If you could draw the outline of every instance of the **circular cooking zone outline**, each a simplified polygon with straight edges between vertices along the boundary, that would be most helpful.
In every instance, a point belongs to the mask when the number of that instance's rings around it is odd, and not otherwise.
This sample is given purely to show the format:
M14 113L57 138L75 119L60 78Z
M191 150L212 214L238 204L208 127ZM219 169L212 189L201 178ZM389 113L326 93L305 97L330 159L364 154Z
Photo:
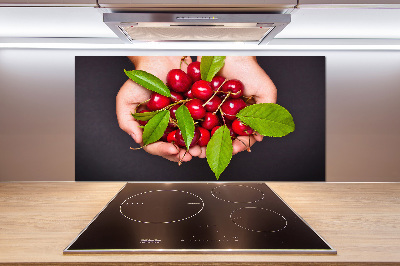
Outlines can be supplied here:
M278 232L284 230L287 226L288 225L287 220L284 216L272 210L260 207L243 207L237 209L232 212L231 211L230 217L231 221L236 225L241 228L249 231L261 233L261 232L272 233ZM243 211L245 212L247 210L257 210L257 211L261 210L264 214L269 212L275 214L275 220L278 215L280 219L279 223L283 223L275 229L260 230L252 228L248 228L252 226L244 225L242 225L248 222L246 221L242 222L241 219L244 217L249 216L244 213L244 215L241 215L234 217L235 213ZM261 227L265 226L268 224L263 221L259 218L261 217L262 219L262 214L258 213L256 214L259 219L255 218L256 219L249 219L247 220L251 223L255 223L259 222L263 225ZM268 218L267 220L269 221L272 219Z
M186 220L191 218L195 216L201 212L204 208L204 202L202 198L197 195L190 192L185 191L181 190L151 190L149 191L142 192L129 197L122 202L120 206L120 213L126 218L132 221L140 223L149 224L165 224L178 222ZM186 193L184 194L176 194L180 197L189 195L193 197L197 197L195 198L201 201L199 202L186 202L187 205L194 206L200 206L200 208L194 212L192 212L190 216L187 216L183 218L170 219L166 221L150 221L142 219L134 218L130 217L128 214L123 212L123 206L127 206L131 205L132 207L137 206L141 207L142 205L145 209L150 207L145 205L142 199L137 202L131 202L137 197L150 195L148 194L153 193L157 192L173 192ZM170 203L170 201L165 200L164 202ZM174 206L175 209L180 209L176 207L178 206ZM161 203L157 206L163 206ZM148 211L145 213L149 213Z
M212 196L219 200L221 200L225 202L234 203L246 203L248 204L255 203L264 199L265 195L261 190L250 186L242 185L223 185L215 187L211 190L211 192ZM222 198L225 196L220 197L215 194L217 194L216 191L218 189L225 188L223 187L227 188L227 187L231 188L233 187L238 188L238 187L242 188L246 188L251 189L259 193L258 197L254 200L250 201L238 201Z

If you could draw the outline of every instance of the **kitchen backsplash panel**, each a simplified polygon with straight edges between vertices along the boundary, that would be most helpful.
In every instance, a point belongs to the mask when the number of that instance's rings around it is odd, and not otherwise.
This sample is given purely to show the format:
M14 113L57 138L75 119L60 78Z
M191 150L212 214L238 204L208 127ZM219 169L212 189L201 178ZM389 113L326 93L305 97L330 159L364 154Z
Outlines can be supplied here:
M209 168L206 159L195 158L179 166L175 163L158 156L151 155L142 150L131 150L130 147L136 147L133 138L120 129L115 113L116 107L116 94L127 79L123 69L130 70L135 68L127 57L118 57L78 56L75 60L75 172L77 181L117 180L132 181L216 181L215 177ZM325 181L325 56L305 57L275 57L261 56L257 58L258 63L270 77L275 84L278 92L277 103L286 108L293 115L296 128L294 132L282 138L264 137L264 141L254 144L251 153L245 152L234 155L228 167L218 181ZM158 57L152 55L151 59L156 66Z

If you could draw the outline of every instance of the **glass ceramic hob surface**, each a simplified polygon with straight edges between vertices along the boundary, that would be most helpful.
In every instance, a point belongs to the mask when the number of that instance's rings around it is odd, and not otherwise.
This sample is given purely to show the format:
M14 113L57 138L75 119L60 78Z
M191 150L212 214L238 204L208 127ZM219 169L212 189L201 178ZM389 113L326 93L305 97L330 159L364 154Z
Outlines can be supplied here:
M326 242L276 194L265 183L238 183L127 183L107 205L64 251L64 253L155 252L257 252L282 253L327 253L336 254L335 250Z

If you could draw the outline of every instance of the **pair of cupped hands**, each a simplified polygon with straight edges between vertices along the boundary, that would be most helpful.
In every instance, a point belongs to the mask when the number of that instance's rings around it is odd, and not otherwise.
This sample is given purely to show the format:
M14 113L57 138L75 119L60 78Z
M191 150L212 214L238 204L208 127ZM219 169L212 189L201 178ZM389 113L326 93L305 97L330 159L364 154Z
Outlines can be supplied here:
M244 96L249 97L253 97L256 103L276 103L277 95L277 91L275 86L270 78L258 64L255 57L245 56L227 56L225 60L225 65L217 75L223 76L227 79L239 79L244 85ZM138 145L143 145L142 138L143 130L139 127L139 123L133 118L131 114L139 104L149 99L152 92L128 79L120 89L116 98L116 112L118 121L120 128L131 136ZM137 56L135 57L128 57L135 66L135 70L143 70L152 74L159 78L166 84L166 76L171 69L179 69L182 56L166 56L162 57L148 56ZM157 141L142 148L150 154L161 156L171 161L177 162L181 160L185 162L189 161L194 157L206 158L206 147L194 146L185 154L186 150L167 142ZM263 137L258 134L248 136L240 136L233 141L233 155L249 148L243 144L249 142L251 147L256 141L262 141ZM187 73L187 65L183 62L181 69ZM193 61L188 56L185 60L188 65ZM201 61L201 57L197 57L197 61Z

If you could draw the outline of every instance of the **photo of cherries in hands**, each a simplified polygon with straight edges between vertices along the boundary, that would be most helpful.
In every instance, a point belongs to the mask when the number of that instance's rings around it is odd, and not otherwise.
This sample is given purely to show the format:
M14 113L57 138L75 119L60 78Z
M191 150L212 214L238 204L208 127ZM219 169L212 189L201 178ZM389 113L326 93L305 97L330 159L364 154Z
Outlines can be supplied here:
M295 126L292 115L283 107L274 103L257 103L257 98L246 92L246 84L239 79L233 78L228 79L222 75L226 56L202 56L201 61L186 63L186 57L182 57L180 65L187 64L187 72L180 69L170 69L166 77L157 77L143 70L124 71L131 80L151 91L150 98L137 106L131 113L134 118L143 130L143 147L155 142L160 141L171 143L178 149L187 149L178 164L182 164L183 158L188 150L197 145L205 148L207 161L217 180L230 162L233 152L233 142L240 142L250 153L251 139L258 136L281 137L294 131ZM165 84L160 78L167 82Z

